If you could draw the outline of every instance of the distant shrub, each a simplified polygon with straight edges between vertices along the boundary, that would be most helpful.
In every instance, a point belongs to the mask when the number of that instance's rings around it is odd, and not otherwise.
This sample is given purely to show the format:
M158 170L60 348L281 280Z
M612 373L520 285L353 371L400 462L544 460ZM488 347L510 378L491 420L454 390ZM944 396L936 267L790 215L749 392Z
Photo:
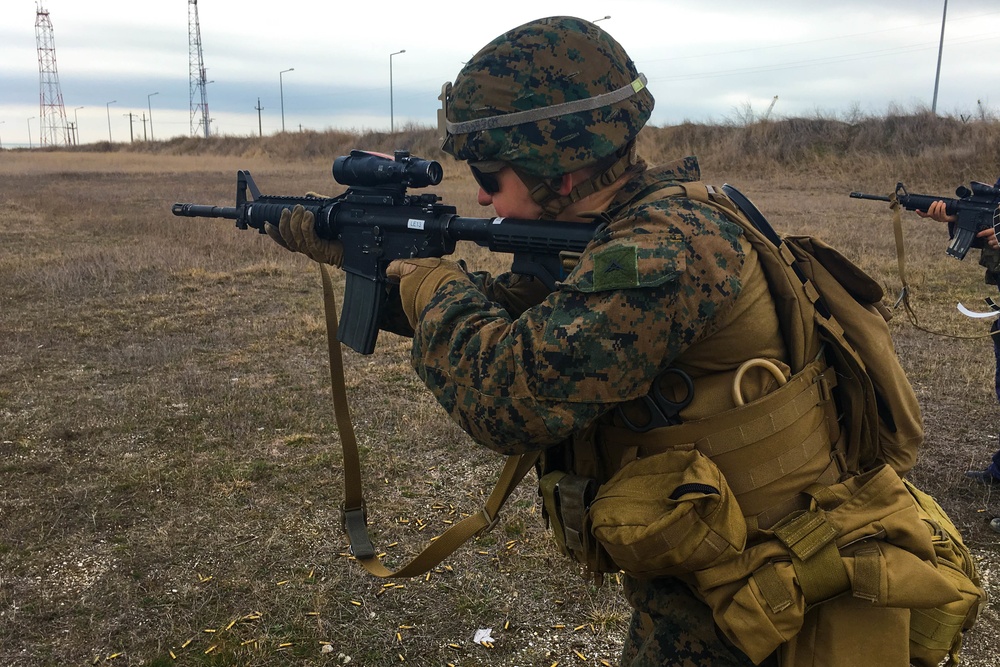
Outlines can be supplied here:
M640 154L655 163L695 154L705 164L733 173L745 172L767 177L790 168L831 173L856 171L859 167L892 172L892 178L930 180L983 180L992 178L1000 161L1000 123L990 115L942 117L921 109L908 113L893 107L883 116L865 116L855 111L844 120L821 116L796 118L760 119L746 113L737 120L713 124L685 122L672 126L647 126L639 136ZM436 128L409 123L396 132L334 130L286 132L265 136L178 137L164 141L111 144L103 142L67 149L91 152L128 152L255 157L289 160L336 157L356 148L391 154L394 150L407 150L415 155L448 163L452 160L442 152Z

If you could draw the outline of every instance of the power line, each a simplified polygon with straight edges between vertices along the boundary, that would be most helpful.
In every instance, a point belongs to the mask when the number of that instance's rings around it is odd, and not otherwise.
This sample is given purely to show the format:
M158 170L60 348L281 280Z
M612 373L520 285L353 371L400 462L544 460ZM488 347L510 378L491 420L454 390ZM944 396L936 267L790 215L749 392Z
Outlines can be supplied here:
M649 81L672 81L719 77L758 73L849 62L858 60L892 56L902 54L928 50L937 48L937 44L931 44L925 43L887 49L883 49L782 63L704 72L699 72L661 76L649 75ZM997 39L995 35L985 35L953 40L949 44L964 44Z
M877 30L826 37L801 41L789 42L724 51L713 51L708 53L673 56L667 58L641 59L643 63L671 62L727 55L733 55L823 43L824 42L838 41L889 33L895 33L920 28L931 25L938 26L938 21L902 26L898 26ZM952 18L950 23L979 19L1000 14L1000 12L987 12L982 14Z

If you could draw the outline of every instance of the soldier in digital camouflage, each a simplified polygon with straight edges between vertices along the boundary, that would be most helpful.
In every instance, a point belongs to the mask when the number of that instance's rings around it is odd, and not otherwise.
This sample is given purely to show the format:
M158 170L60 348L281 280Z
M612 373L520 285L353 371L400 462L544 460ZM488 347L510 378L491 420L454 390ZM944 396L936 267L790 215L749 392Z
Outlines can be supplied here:
M787 356L774 303L757 256L740 227L711 206L675 194L674 185L700 181L699 165L693 156L652 168L636 154L636 137L650 117L654 102L643 76L618 42L593 23L567 16L535 20L499 36L474 56L442 93L441 123L444 150L468 165L479 184L478 202L500 216L524 219L603 220L606 224L553 292L528 275L470 273L453 261L433 258L394 261L386 272L399 281L401 307L413 329L412 364L427 386L460 426L481 444L503 454L543 451L540 476L562 467L604 482L616 471L615 459L587 462L580 453L595 449L622 452L634 447L616 409L642 399L665 369L679 369L696 380L695 394L678 418L701 419L735 407L734 399L710 388L715 376L722 386L748 358L768 358L780 365ZM714 621L711 609L678 577L625 578L625 593L634 611L621 659L622 666L748 666L755 663L727 640ZM314 236L311 220L283 217L279 230L268 230L279 242L331 264L339 254ZM611 426L621 438L597 442L599 426ZM311 235L308 244L291 243L295 235ZM757 664L778 664L773 654ZM615 570L603 561L595 569Z
M619 43L593 23L574 18L556 17L534 21L503 34L482 49L443 91L441 117L445 151L468 163L479 184L478 202L506 218L582 220L600 217L607 225L552 294L528 276L469 274L453 262L435 259L395 262L388 272L399 277L404 309L415 330L412 358L415 369L442 405L476 441L506 455L545 449L543 472L565 461L568 441L579 443L620 405L646 395L658 374L680 363L693 376L734 369L751 356L781 359L784 353L773 304L753 249L742 238L741 228L710 207L681 197L659 197L654 193L672 184L700 180L698 162L692 157L651 169L635 152L635 139L654 107L645 80ZM677 578L642 580L626 576L625 592L635 611L623 652L621 665L753 665L718 632L709 609ZM690 414L722 409L693 401ZM598 471L604 479L614 471Z

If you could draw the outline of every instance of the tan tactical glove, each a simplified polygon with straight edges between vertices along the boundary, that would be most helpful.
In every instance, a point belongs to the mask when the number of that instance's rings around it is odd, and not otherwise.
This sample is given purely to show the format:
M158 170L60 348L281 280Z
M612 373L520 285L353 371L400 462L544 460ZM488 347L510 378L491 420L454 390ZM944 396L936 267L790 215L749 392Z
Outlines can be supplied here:
M316 234L314 226L315 222L313 214L297 204L293 210L284 209L277 226L269 222L265 224L265 231L275 242L291 251L303 253L315 261L341 267L343 262L343 246L341 242L322 239Z
M439 289L448 283L456 280L470 282L467 274L457 263L439 258L397 259L388 265L386 272L388 278L399 281L400 297L403 311L412 327L416 328L419 316Z

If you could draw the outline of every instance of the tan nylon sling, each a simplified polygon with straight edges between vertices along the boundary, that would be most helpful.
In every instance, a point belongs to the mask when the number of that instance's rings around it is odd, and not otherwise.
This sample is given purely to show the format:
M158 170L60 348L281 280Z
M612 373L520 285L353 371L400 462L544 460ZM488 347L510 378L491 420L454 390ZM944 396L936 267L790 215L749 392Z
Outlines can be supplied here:
M481 511L462 520L434 539L406 565L394 571L385 567L381 562L368 533L366 507L362 488L360 462L356 439L347 400L342 349L337 338L338 322L332 280L327 265L320 264L323 287L334 411L343 449L345 498L342 508L344 529L348 536L352 554L369 573L380 578L407 578L421 575L436 566L468 540L480 533L491 528L498 522L500 509L525 475L533 468L540 454L536 452L515 456L508 456L494 488Z
M893 192L890 196L890 208L892 212L892 221L897 260L897 269L901 285L900 292L893 307L903 306L909 320L915 328L930 334L955 339L974 339L990 337L997 334L997 332L989 332L985 334L967 335L952 334L928 328L920 323L910 300L911 291L908 282L906 268L904 236L901 215L902 207Z

